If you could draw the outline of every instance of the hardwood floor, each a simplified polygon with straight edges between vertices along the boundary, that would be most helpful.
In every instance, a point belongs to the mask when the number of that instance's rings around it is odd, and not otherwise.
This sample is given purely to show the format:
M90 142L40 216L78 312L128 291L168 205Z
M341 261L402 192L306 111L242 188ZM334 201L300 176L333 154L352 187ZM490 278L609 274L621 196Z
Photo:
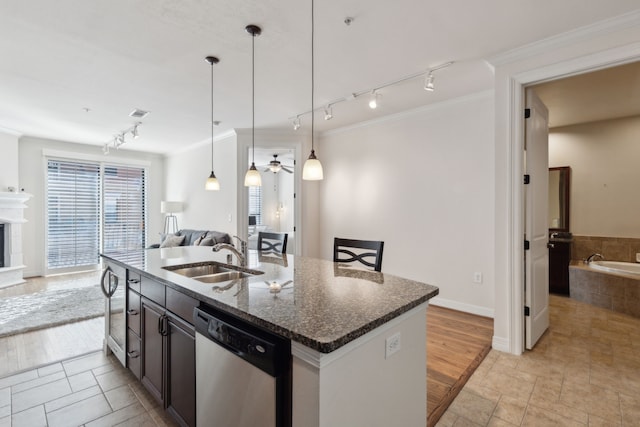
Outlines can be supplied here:
M427 313L427 408L428 412L427 427L434 426L463 387L468 379L490 350L493 332L493 319L456 311L435 306L429 306Z

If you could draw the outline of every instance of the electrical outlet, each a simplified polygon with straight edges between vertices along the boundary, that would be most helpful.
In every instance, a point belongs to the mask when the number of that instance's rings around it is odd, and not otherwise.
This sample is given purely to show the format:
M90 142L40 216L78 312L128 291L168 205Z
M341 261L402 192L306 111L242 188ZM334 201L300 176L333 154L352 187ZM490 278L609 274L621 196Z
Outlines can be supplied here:
M232 222L232 214L228 214L228 222Z
M399 351L401 347L401 334L402 333L398 332L386 338L385 360L391 356L395 353Z
M480 272L474 272L473 278L473 282L478 284L482 283L482 273Z

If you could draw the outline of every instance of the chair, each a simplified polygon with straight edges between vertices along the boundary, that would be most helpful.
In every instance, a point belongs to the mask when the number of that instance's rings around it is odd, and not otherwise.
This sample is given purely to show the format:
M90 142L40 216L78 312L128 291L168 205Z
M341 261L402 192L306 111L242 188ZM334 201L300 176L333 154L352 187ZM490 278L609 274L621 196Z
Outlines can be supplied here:
M286 253L288 234L286 233L258 232L258 236L257 247L258 251L265 252L270 252L283 254ZM278 246L282 246L279 249Z
M378 241L357 240L338 238L334 238L334 257L333 261L343 263L358 261L366 266L374 269L374 271L380 272L381 270L384 241ZM355 251L346 248L374 251L373 252ZM369 258L373 257L374 261L372 262L364 258ZM342 254L348 255L346 257L340 255Z

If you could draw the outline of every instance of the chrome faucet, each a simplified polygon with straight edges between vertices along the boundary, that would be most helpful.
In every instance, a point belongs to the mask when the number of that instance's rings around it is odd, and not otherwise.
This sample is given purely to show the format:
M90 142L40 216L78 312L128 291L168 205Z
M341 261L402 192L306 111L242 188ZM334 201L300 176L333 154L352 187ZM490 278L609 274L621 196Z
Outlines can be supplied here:
M244 267L246 262L245 254L240 251L233 246L232 244L224 243L221 243L214 245L212 249L215 253L223 249L229 250L231 252L235 254L238 260L238 264L240 267Z
M599 257L602 259L600 260L605 260L604 256L598 253L595 253L591 255L585 260L587 264L593 261L595 257Z

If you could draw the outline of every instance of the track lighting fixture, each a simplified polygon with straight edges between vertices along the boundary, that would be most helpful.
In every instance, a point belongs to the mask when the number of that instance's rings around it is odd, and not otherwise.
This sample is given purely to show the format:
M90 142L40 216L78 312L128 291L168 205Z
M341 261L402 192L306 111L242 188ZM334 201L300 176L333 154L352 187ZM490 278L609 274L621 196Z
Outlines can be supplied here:
M301 126L301 122L299 116L297 116L293 121L293 128L294 130L298 130Z
M376 109L378 105L379 94L378 94L376 89L375 89L371 92L371 96L368 104L370 109Z
M327 107L317 107L323 109L325 114L325 121L333 117L331 107L337 103L354 100L365 95L370 94L368 104L371 109L377 108L380 103L380 99L382 96L378 91L384 88L391 86L413 79L420 77L424 77L424 84L423 88L428 91L435 91L434 80L434 72L450 66L455 63L451 61L439 65L427 70L412 74L377 86L373 88L357 92L353 92L346 96L340 98L334 99L327 103ZM311 110L305 112L289 118L294 120L294 124L294 129L299 129L300 116L316 112L316 107ZM298 122L298 127L295 126Z
M214 122L213 110L214 104L213 89L214 85L213 76L213 66L219 62L219 58L212 56L207 56L205 59L206 62L210 64L211 72L211 172L205 183L205 190L212 191L216 191L220 190L220 186L219 182L216 177L214 171L214 159L213 155L214 145L214 126L218 126L215 120Z
M314 0L311 0L311 147L311 152L303 167L303 180L323 180L323 170L322 165L315 155L314 146L314 87L315 83L314 78Z
M324 119L327 121L332 119L333 117L331 104L329 104L324 110Z
M261 186L262 183L260 174L255 165L255 38L261 34L261 28L255 25L248 25L245 29L252 37L252 163L245 176L244 186Z
M430 71L427 76L425 80L424 89L427 91L434 91L434 78L433 73L434 72Z
M142 124L141 122L136 122L133 126L122 132L114 136L112 140L106 143L103 148L103 154L108 155L109 153L109 147L110 143L115 149L118 149L127 142L126 137L127 134L131 133L133 139L137 139L139 136L138 130L138 126Z

